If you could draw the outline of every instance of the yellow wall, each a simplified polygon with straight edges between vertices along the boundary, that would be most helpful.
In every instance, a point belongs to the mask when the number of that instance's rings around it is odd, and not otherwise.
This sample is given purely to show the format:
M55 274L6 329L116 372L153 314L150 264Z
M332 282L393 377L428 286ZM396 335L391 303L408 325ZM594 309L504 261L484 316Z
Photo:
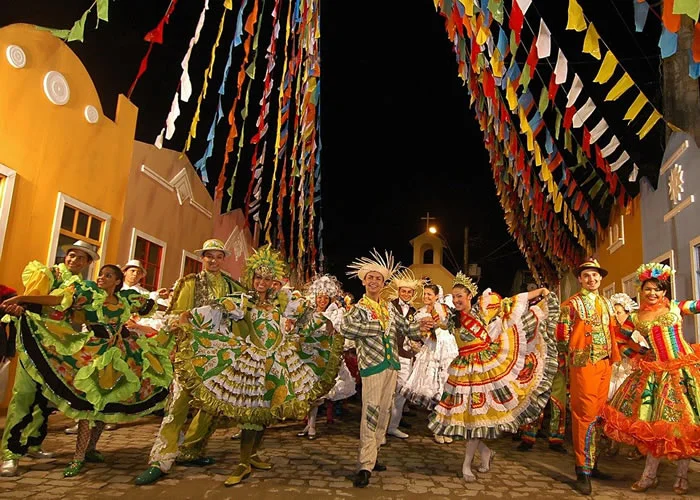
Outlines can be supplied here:
M113 216L102 263L116 259L122 220L122 215L132 154L137 108L121 95L117 107L116 123L103 116L98 94L88 73L78 58L65 43L46 32L25 24L15 24L0 29L0 163L18 172L0 267L0 282L19 288L21 271L29 260L47 261L58 191ZM43 91L43 76L52 69L64 75L70 88L70 101L62 106L51 103ZM26 55L26 67L19 69L12 67L4 55L9 44L20 46ZM93 105L99 112L99 121L92 125L83 117L86 105Z
M135 141L134 151L124 213L124 222L120 239L117 264L123 265L130 257L133 228L167 243L162 270L161 286L170 288L180 276L183 250L191 252L199 248L204 241L212 237L216 210L214 202L186 156L182 156L180 152L164 149L160 150L151 144ZM191 198L179 201L177 193L171 182L184 168L191 191ZM142 171L142 165L152 172L150 177ZM159 176L161 183L154 179L153 175ZM201 209L209 212L208 216Z
M637 196L632 202L628 210L624 215L624 244L611 254L608 248L610 244L609 236L606 231L605 238L599 239L596 256L601 266L609 272L606 278L602 281L601 290L615 282L615 293L623 293L622 279L636 270L643 262L642 224L641 205L641 196ZM619 213L611 217L611 225L619 222Z

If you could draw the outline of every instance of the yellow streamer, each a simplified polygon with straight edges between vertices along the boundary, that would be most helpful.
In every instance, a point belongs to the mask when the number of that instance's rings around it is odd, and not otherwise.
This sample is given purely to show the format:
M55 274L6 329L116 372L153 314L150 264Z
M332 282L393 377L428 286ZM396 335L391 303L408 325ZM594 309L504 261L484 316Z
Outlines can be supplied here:
M583 52L589 54L600 61L601 55L599 43L600 37L592 22L588 27L584 41L583 48Z
M608 51L605 56L602 63L600 68L594 80L594 82L602 84L606 83L610 79L614 72L618 62L615 56L612 51Z
M506 86L506 98L508 105L510 111L514 111L518 103L517 96L513 87L509 79Z
M474 10L474 4L473 0L459 0L462 5L464 6L465 10L465 14L470 17L473 16ZM435 0L437 5L438 1L440 0Z
M582 31L586 29L586 22L584 18L584 14L582 9L576 0L569 0L568 9L568 19L566 29L569 30L574 30L578 32Z
M624 120L630 121L634 119L638 115L641 110L646 104L648 101L644 94L640 92L639 94L626 113L624 117Z
M630 88L631 88L634 82L626 71L620 79L610 91L606 97L604 101L612 101L616 100Z
M643 126L637 134L641 140L644 138L654 126L662 116L655 108L651 115Z

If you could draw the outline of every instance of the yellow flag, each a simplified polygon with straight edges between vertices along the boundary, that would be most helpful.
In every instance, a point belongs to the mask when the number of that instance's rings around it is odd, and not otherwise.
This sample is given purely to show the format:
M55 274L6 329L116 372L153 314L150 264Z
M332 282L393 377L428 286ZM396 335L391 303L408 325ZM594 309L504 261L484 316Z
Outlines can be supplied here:
M509 110L514 111L518 103L517 96L513 87L509 79L506 85L506 97L508 104Z
M584 41L583 48L583 52L591 55L600 61L601 55L599 43L600 37L597 32L592 22L588 27Z
M528 151L532 152L534 149L534 136L528 124L528 129L526 132L527 143L527 147Z
M612 51L608 51L605 56L602 63L600 68L594 80L594 81L601 84L605 83L610 79L614 72L618 62Z
M629 89L634 83L633 81L627 72L625 72L618 82L614 86L610 91L606 97L604 101L613 101L617 99Z
M465 10L465 14L470 17L473 16L473 12L474 4L473 0L459 0L462 5L464 6ZM439 0L436 0L436 4L437 2Z
M652 113L643 126L637 134L641 140L643 139L655 125L661 117L661 115L655 108Z
M487 41L488 40L490 35L490 31L488 27L482 25L477 34L477 38L476 38L478 46L479 45L484 45Z
M560 192L556 192L555 199L555 204L554 208L556 213L560 213L562 208L563 198L562 194Z
M540 167L542 164L542 158L541 151L539 146L536 142L534 145L535 164Z
M648 101L644 94L640 92L639 94L626 113L624 117L624 120L630 121L634 119L639 113L644 106Z
M545 168L547 167L541 169L541 175L543 182L548 182L551 177L551 173L549 169L549 168Z
M582 9L576 0L569 0L568 11L568 19L566 29L569 30L574 30L578 32L582 31L586 29L586 22L584 18L584 14Z

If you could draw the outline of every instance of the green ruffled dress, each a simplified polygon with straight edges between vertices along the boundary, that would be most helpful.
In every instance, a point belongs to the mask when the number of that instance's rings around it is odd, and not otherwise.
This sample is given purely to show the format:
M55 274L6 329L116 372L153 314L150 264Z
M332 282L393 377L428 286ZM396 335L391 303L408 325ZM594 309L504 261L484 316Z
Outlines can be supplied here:
M173 366L169 356L174 342L164 331L151 338L133 336L123 327L134 312L145 314L153 304L147 297L132 290L117 291L118 302L114 304L105 303L108 295L93 282L69 281L51 293L62 296L62 305L40 314L27 311L18 321L18 350L22 364L31 376L41 386L42 394L70 418L118 423L137 419L163 407L173 375Z

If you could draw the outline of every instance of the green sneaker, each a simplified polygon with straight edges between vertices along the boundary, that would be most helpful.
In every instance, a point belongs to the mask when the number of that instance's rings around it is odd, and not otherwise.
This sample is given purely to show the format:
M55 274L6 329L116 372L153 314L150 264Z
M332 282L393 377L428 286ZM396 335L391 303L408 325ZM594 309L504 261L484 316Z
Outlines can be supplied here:
M72 460L64 470L64 477L66 478L70 477L74 477L78 475L84 466L85 462L86 461L82 461Z
M148 469L135 478L135 485L146 485L154 483L164 475L160 468L155 466L150 466Z
M101 463L105 462L105 457L99 451L95 450L91 450L86 453L85 457L85 461L91 463Z

